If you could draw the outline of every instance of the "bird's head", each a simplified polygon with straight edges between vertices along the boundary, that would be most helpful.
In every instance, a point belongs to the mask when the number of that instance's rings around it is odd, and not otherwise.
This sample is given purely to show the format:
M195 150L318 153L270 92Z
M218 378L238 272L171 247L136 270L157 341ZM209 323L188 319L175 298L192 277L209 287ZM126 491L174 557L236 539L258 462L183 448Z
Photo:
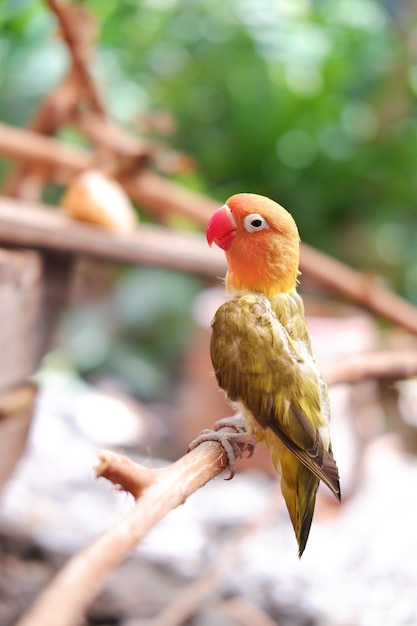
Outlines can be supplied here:
M293 218L283 207L266 197L256 194L242 193L231 196L224 205L215 212L208 223L206 234L209 245L214 242L225 251L228 264L228 271L226 277L226 288L237 293L248 291L263 293L269 297L281 292L290 292L296 287L299 258L299 236L297 227Z

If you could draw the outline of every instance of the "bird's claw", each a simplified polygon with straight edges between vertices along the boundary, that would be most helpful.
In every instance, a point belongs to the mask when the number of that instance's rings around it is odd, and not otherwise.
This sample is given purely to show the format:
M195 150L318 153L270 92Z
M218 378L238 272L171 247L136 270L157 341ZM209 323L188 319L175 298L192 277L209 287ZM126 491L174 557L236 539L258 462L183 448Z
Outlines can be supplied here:
M248 435L245 425L244 417L238 416L233 416L218 420L215 424L213 429L206 429L201 432L199 436L190 443L188 451L192 450L202 443L209 441L216 441L220 443L226 453L230 475L224 480L231 480L234 476L236 472L236 459L241 458L246 451L248 459L254 453L256 441L255 438ZM222 428L233 428L235 432L220 431Z
M236 447L239 443L243 446L239 448L239 455L242 456L246 452L246 458L250 458L254 454L256 443L256 438L248 434L244 418L240 415L235 415L218 420L214 426L214 430L217 431L225 427L232 428L236 431L236 435L233 433L225 433L225 437L232 435L234 444Z

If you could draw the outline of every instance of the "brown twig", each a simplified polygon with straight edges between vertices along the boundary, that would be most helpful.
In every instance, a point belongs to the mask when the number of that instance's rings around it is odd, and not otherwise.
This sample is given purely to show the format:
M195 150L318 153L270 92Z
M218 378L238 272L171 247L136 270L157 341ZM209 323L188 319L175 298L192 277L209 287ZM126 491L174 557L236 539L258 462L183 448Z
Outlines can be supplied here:
M79 255L121 263L134 263L171 268L213 278L224 274L225 262L221 252L209 249L201 235L193 233L179 233L169 229L156 226L144 225L129 233L113 233L97 227L74 220L56 211L51 211L34 204L0 197L0 243L39 248L45 250L57 250L75 255Z
M119 177L118 179L131 197L135 201L146 209L160 221L167 223L175 216L183 216L189 219L199 226L205 228L212 213L218 208L220 203L186 188L149 170L145 170L136 175Z
M95 158L91 151L72 147L54 139L26 129L16 128L0 123L0 153L12 159L17 159L21 162L30 164L35 163L41 164L51 170L56 170L60 172L60 178L53 182L68 182L71 176L93 166ZM5 189L7 196L9 189Z
M168 513L186 500L188 496L200 488L226 468L227 460L223 449L218 443L208 442L201 445L172 465L163 469L146 468L136 464L126 457L109 451L101 451L100 463L96 470L97 476L105 478L132 494L137 500L135 507L128 515L84 550L71 559L37 600L34 605L19 622L17 626L75 626L90 603L100 591L114 568L122 562L150 530ZM268 503L263 516L259 514L238 532L204 576L187 587L180 597L147 626L178 626L195 613L202 601L214 591L235 562L241 544L248 536L265 524L276 507L276 497Z
M340 261L325 254L304 243L301 250L301 259L300 266L303 273L317 279L334 293L342 294L346 298L406 329L417 335L417 308L391 291L382 287L375 281L367 275L356 271Z
M413 376L417 376L417 350L388 350L382 351L355 355L331 366L324 372L326 381L328 385L333 385L341 383L354 383L369 379L375 379L393 381L399 380Z
M152 145L144 139L130 134L121 126L115 122L109 119L104 119L95 113L87 112L77 112L73 120L76 125L93 143L109 149L121 157L139 160L146 160L149 156L152 150Z
M115 483L128 488L139 497L133 509L122 519L90 545L70 559L50 584L38 598L33 606L20 620L17 626L76 626L81 620L84 611L101 590L112 571L127 557L149 531L153 527L172 510L185 502L190 495L224 470L227 465L226 453L218 442L208 442L202 444L170 466L163 469L151 469L138 466L125 457L108 451L102 451L100 455L100 463L96 471L98 477L105 477Z
M62 36L67 46L71 56L73 68L77 75L82 88L83 94L95 112L101 115L105 116L105 111L101 103L96 86L90 75L88 68L88 63L92 52L93 34L96 35L97 25L85 8L81 5L72 5L63 3L58 0L47 0L48 5L55 15L59 23Z
M68 35L68 21L73 23L70 31L72 47L78 49L78 61L72 64L67 74L60 82L41 102L33 117L28 124L29 129L34 133L52 136L67 121L73 116L83 98L80 97L80 80L82 81L84 98L101 113L102 108L98 100L93 82L85 77L89 76L86 65L92 51L97 31L97 24L81 5L69 5L59 4L52 0L52 9L56 8L59 21L61 17L61 27L63 36ZM51 178L51 165L60 165L58 160L47 162L35 159L26 159L18 163L12 168L4 182L4 190L7 195L15 197L23 197L34 200L39 199L44 182Z

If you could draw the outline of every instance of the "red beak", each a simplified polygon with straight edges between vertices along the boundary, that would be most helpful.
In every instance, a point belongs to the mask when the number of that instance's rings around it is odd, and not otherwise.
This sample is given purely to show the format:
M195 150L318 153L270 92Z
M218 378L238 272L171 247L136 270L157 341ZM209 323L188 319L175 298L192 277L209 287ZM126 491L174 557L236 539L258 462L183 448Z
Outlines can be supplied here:
M236 223L228 206L224 205L215 212L209 221L206 231L206 237L210 247L214 241L218 246L224 250L227 250L230 246L236 234Z

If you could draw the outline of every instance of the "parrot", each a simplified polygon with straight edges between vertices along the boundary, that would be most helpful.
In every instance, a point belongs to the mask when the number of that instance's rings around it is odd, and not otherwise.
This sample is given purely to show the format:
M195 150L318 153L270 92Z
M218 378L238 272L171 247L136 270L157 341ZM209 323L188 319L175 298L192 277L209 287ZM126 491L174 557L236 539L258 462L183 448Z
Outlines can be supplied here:
M297 291L300 241L296 223L289 212L272 199L254 193L239 193L232 196L210 218L206 231L206 238L210 246L214 243L224 250L228 267L224 283L230 297L216 312L211 326L210 353L214 371L219 387L223 389L230 403L237 409L240 428L233 424L237 432L224 434L231 441L254 440L267 446L275 468L281 479L281 489L297 540L299 558L304 553L311 527L318 485L322 480L340 502L341 494L338 468L333 455L329 428L330 412L327 388L313 353L306 325L303 301ZM233 477L234 465L231 460L229 467ZM219 421L225 426L227 418Z

